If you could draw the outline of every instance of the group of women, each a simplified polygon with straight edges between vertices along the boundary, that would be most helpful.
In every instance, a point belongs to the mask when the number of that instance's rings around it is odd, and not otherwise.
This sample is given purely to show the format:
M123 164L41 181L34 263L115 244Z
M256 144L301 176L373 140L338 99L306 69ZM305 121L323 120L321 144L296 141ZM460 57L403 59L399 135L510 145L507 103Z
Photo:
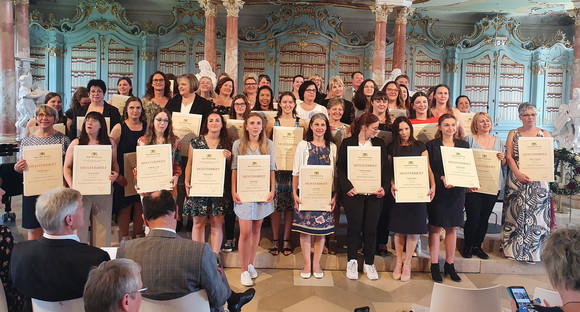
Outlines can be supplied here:
M440 147L475 148L497 151L499 162L509 165L504 204L502 246L505 256L522 261L539 261L541 247L549 231L548 190L545 183L533 181L518 170L518 137L550 136L535 126L535 107L526 103L519 106L519 114L524 126L510 132L505 150L500 138L492 135L492 122L488 113L476 113L470 125L464 125L459 109L451 106L449 87L442 84L432 88L428 94L416 92L411 96L407 87L394 81L386 83L382 90L370 79L364 80L350 102L342 98L345 83L338 77L331 78L325 95L320 92L321 79L316 77L306 80L301 76L293 77L293 91L283 92L276 100L269 77L249 75L243 81L244 91L236 96L233 80L226 75L219 78L214 89L212 78L186 74L176 78L177 94L172 93L167 75L157 71L149 79L144 100L131 96L130 79L121 78L117 89L129 96L122 113L104 101L106 86L102 80L92 80L75 94L70 110L63 114L59 94L57 99L47 97L47 105L39 106L30 124L39 126L23 140L22 146L59 144L63 146L65 184L72 186L73 153L76 145L110 145L113 152L111 171L112 195L92 195L83 197L86 225L79 230L80 241L109 247L111 215L117 213L121 238L130 239L129 223L133 219L132 237L143 236L142 207L138 195L128 196L124 194L128 181L123 160L125 155L144 145L171 144L173 161L171 184L182 216L191 217L192 240L205 241L205 226L209 218L211 248L215 253L232 251L236 216L239 224L238 248L240 255L242 285L251 286L258 273L254 266L263 219L270 215L273 231L271 255L291 255L290 231L299 232L304 266L300 274L302 278L324 278L320 262L323 252L335 253L338 248L334 228L340 217L340 207L344 208L347 219L346 241L348 260L346 274L349 279L359 279L358 250L362 242L364 258L363 271L371 281L379 278L374 263L375 254L386 254L386 243L389 231L394 233L396 262L392 277L405 281L410 280L412 256L420 235L428 233L432 280L442 282L439 263L440 232L445 231L445 255L444 272L454 281L462 280L453 266L457 237L456 228L464 226L465 242L462 254L466 259L475 255L483 259L489 258L481 247L487 228L487 221L498 197L446 183ZM393 176L393 158L407 156L425 156L429 164L429 203L394 203L397 188ZM194 149L223 149L227 164L223 197L192 197L191 165ZM239 155L270 155L270 192L264 202L243 202L237 192L238 159ZM332 211L309 211L307 206L300 209L299 176L304 165L332 166L334 174L333 196L328 200ZM372 192L359 193L348 178L348 146L379 147L381 155L380 187ZM274 155L273 129L278 126L303 128L303 140L297 146L292 170L277 170ZM202 115L200 135L189 142L173 134L172 116L174 112ZM30 229L29 239L39 238L42 232L34 216L35 196L23 197L23 227ZM415 139L413 124L436 123L438 128L436 138L427 142ZM240 138L232 137L226 126L226 118L244 121ZM469 98L461 95L455 104L463 111L469 111ZM53 129L56 122L65 122L68 137ZM257 111L276 111L275 117L266 122ZM14 167L19 173L26 169L26 161L22 158ZM382 131L392 132L392 141L376 136ZM522 216L534 215L534 227L530 228ZM465 127L469 127L472 135L464 137ZM282 245L280 230L283 215ZM91 237L87 235L92 220ZM464 223L464 206L468 219ZM390 112L403 111L396 116ZM132 173L136 180L136 167Z

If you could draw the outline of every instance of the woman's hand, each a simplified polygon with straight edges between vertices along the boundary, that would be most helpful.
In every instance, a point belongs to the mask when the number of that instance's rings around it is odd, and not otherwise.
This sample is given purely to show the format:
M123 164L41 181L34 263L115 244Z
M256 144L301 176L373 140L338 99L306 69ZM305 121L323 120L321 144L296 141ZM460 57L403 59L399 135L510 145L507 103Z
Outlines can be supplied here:
M270 203L274 198L275 192L273 189L269 194L266 200L266 203Z
M242 202L239 196L236 192L232 190L232 198L234 202L234 203L238 204L242 204Z
M224 149L223 154L227 161L229 161L231 158L232 154L229 150L225 150Z
M373 193L373 194L377 196L377 198L381 198L385 196L385 192L383 188L384 187L380 187L377 191Z
M352 197L358 194L358 192L354 189L356 188L353 188L345 194L349 195L348 196Z
M298 195L294 193L293 195L294 201L294 208L297 212L299 208L299 206L301 203L301 201Z
M20 159L14 166L14 170L18 172L18 173L22 173L23 171L27 169L27 164L25 159L21 158Z
M514 174L516 178L520 183L527 184L531 184L533 181L526 175L520 172L516 173L514 173Z
M445 188L449 189L455 187L452 185L448 185L446 182L445 176L442 176L441 179L443 182Z
M120 174L116 171L111 171L110 177L109 178L111 183L115 182L115 181L119 175Z
M128 182L124 176L119 174L116 180L118 184L124 187L127 186Z
M177 187L178 179L179 177L174 175L170 181L172 188L176 188Z
M472 193L478 190L480 188L474 187L472 188L468 188L468 192L471 193Z
M185 182L185 186L186 196L189 197L190 197L189 192L190 194L190 190L192 186L189 184L191 183Z
M433 201L435 194L436 188L434 184L433 186L431 186L427 195L430 197L430 201Z
M501 161L503 162L505 158L505 155L502 153L497 153L497 158Z
M336 206L336 200L337 196L335 193L334 196L332 198L330 202L331 210L331 211L335 211L334 210Z
M394 199L396 196L396 191L398 191L398 190L394 184L392 184L391 187L391 193Z

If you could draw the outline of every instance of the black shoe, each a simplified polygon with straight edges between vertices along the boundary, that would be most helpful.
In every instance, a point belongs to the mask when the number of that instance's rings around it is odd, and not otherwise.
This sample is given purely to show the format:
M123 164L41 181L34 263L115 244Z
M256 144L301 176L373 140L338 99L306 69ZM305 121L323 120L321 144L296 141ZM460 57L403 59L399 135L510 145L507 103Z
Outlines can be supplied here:
M177 220L176 228L176 232L180 232L183 226L183 221L181 220Z
M236 293L232 291L232 294L228 300L227 299L228 305L228 310L231 312L237 312L241 311L242 306L246 304L252 300L255 294L255 289L253 288L249 288L249 289L242 293Z
M190 219L187 221L186 228L186 232L192 232L193 225L193 221L194 220Z
M474 255L484 260L489 259L489 256L483 251L481 247L473 247L471 251L473 254Z
M463 258L472 258L473 254L471 248L464 248L461 254L462 254Z
M369 312L370 310L371 309L367 306L363 307L355 308L354 312Z
M441 274L440 275L439 264L437 263L432 263L431 266L430 270L431 272L431 276L433 281L438 283L442 283L443 280Z
M460 282L461 280L460 276L459 276L455 270L454 265L455 264L449 264L446 262L445 261L444 268L444 273L445 275L449 275L452 280L456 282Z

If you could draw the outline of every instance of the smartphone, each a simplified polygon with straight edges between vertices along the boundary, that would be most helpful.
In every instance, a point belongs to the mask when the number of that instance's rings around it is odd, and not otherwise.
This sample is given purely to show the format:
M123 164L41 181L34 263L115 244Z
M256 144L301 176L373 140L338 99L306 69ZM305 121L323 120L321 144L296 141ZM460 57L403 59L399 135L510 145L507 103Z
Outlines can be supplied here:
M528 295L528 294L523 286L509 286L511 287L507 287L508 292L511 298L515 300L517 308L524 307L531 305L532 303Z

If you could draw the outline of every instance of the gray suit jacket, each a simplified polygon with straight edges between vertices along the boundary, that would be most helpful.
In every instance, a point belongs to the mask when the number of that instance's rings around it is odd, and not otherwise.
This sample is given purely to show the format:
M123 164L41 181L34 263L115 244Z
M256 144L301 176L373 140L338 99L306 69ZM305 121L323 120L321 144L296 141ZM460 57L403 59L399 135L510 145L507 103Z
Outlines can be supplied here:
M352 100L354 96L355 91L354 90L352 87L345 87L345 89L343 93L343 97L344 99L352 102Z
M140 264L142 268L142 277L143 287L149 288L143 292L143 296L155 300L168 300L178 298L205 288L211 308L216 308L223 306L232 293L224 273L221 277L217 269L217 259L210 246L206 243L195 242L189 239L185 239L170 231L159 229L152 229L147 237L124 242L119 249L116 257L131 259Z

